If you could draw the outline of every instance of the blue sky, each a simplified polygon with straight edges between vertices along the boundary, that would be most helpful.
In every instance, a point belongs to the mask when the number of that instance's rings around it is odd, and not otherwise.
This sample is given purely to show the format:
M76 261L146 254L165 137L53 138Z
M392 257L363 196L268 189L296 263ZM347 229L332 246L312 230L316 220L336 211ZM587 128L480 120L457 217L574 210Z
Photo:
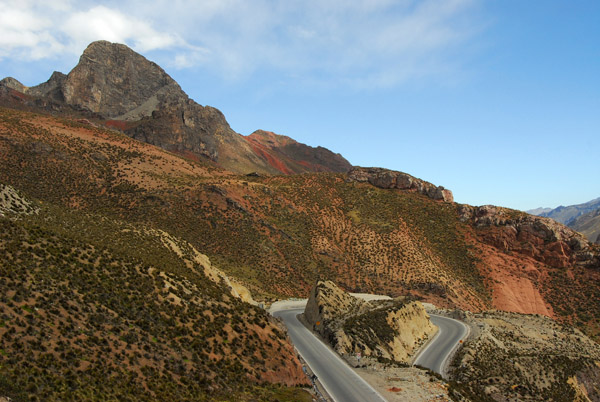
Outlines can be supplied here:
M125 43L163 67L197 103L219 107L235 131L247 135L257 129L272 130L313 146L321 145L343 155L354 165L384 167L405 172L453 190L456 201L474 205L495 204L519 209L576 204L600 197L600 1L443 0L302 0L107 1L103 2L60 0L52 1L0 0L0 77L13 76L28 86L46 81L54 69L68 74L89 42L99 39Z

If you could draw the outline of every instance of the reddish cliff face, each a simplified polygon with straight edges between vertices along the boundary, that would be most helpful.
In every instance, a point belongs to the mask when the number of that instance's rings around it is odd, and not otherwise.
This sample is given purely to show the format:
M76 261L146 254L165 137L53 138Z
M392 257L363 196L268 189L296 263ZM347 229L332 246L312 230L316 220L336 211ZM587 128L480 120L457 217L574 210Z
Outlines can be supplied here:
M481 239L486 243L504 252L514 252L524 256L531 257L535 260L552 267L559 268L564 268L574 265L578 265L591 268L600 268L600 257L597 253L597 248L592 244L581 234L551 219L534 216L505 208L490 206L473 207L461 204L459 211L461 221L471 223L476 229Z
M556 318L562 321L587 325L589 333L596 334L599 329L594 318L597 314L598 304L597 295L600 290L600 248L586 240L583 235L549 218L543 218L504 208L491 206L473 207L460 204L458 211L461 221L468 223L474 228L473 246L478 250L479 268L492 292L492 306L500 310L531 314L540 314Z
M340 154L336 154L322 147L311 147L297 142L289 137L276 134L272 132L258 130L246 137L245 137L256 154L261 156L274 168L284 174L295 174L309 172L346 172L351 169L350 163L344 158Z

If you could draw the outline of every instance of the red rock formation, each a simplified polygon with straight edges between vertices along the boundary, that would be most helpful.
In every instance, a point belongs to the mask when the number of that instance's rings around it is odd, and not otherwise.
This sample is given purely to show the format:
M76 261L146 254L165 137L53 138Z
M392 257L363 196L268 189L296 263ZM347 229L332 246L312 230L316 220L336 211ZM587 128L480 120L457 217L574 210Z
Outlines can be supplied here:
M462 204L459 208L460 219L464 222L469 222L477 228L480 236L483 241L505 252L514 252L530 257L552 267L563 268L576 264L592 268L600 268L600 257L591 243L581 234L551 219L535 216L501 207L489 206L474 207Z
M347 172L351 167L350 163L340 155L321 147L312 147L299 143L291 138L286 136L279 135L268 131L258 130L245 138L250 144L253 150L264 158L272 166L284 174L295 174L309 172Z

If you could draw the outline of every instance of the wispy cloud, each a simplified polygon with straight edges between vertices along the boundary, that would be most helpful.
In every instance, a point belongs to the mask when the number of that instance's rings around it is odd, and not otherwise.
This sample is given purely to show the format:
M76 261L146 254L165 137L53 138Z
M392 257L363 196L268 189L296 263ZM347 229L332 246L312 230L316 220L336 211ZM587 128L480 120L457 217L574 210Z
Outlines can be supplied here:
M173 68L208 68L228 79L244 79L259 71L271 71L312 80L318 79L339 84L390 86L421 75L436 74L446 64L451 64L452 53L473 34L474 21L470 17L477 4L470 0L353 0L290 0L279 2L268 0L207 0L195 2L173 0L104 2L100 7L94 2L64 0L59 2L19 1L8 0L0 16L0 58L40 59L80 53L90 41L101 39L124 43L141 52L164 51Z
M85 11L78 11L70 14L60 29L77 48L86 45L92 41L102 39L114 42L129 43L140 52L145 52L157 49L167 49L184 42L177 35L159 31L153 28L151 23L128 16L119 11L102 6L97 6Z

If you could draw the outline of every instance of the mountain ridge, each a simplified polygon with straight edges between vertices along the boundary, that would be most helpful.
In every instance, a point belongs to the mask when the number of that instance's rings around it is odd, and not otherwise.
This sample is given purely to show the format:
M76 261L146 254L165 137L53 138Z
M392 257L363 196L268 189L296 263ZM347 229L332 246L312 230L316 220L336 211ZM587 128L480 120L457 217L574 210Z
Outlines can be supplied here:
M73 121L5 110L2 125L6 133L1 142L5 162L0 173L0 180L39 199L48 199L71 208L93 208L131 219L140 219L184 239L209 257L215 265L247 286L260 302L276 297L305 295L317 276L335 280L350 291L380 293L398 296L408 293L443 306L454 306L474 310L496 307L523 313L538 313L579 321L575 302L585 295L579 290L595 287L599 252L580 235L554 221L499 207L473 207L435 199L414 189L385 188L363 181L350 180L350 173L319 173L285 176L238 176L208 163L179 160L177 156L128 138L126 150L106 154L104 141L121 143L118 133ZM9 134L16 123L21 134ZM600 315L593 307L591 316Z
M600 197L584 203L567 206L560 206L556 208L547 208L529 211L534 215L551 218L582 233L592 242L600 245Z
M245 137L232 130L223 114L218 109L196 103L181 88L160 66L122 44L99 41L90 43L81 56L79 62L67 75L57 72L53 73L48 81L33 87L26 87L14 78L8 77L0 81L0 86L35 98L27 100L17 94L5 94L5 101L18 101L39 107L44 102L50 102L53 110L61 109L86 111L109 126L120 130L131 137L189 157L212 161L220 166L238 173L290 174L314 171L348 171L352 165L341 156L321 147L315 148L294 142L282 147L273 148L256 141L256 136Z

